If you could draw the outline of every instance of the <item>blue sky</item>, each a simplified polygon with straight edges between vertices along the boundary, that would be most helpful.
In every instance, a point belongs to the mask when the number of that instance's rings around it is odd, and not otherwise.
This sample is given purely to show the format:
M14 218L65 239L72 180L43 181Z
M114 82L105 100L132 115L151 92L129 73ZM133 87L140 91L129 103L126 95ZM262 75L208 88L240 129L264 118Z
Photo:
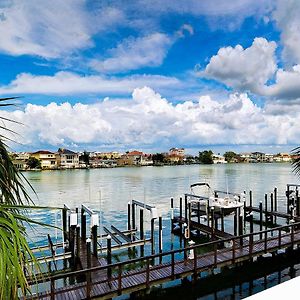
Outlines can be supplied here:
M300 42L300 2L296 0L239 0L232 2L223 0L155 1L140 0L132 1L13 1L8 0L0 2L0 96L21 96L17 106L7 111L2 111L3 116L22 122L23 126L7 124L20 134L13 138L20 143L11 145L14 150L56 149L61 146L77 150L115 150L139 149L151 152L162 151L174 146L186 147L191 154L205 148L211 148L215 151L259 149L270 152L288 151L298 144L300 134L297 127L300 116Z

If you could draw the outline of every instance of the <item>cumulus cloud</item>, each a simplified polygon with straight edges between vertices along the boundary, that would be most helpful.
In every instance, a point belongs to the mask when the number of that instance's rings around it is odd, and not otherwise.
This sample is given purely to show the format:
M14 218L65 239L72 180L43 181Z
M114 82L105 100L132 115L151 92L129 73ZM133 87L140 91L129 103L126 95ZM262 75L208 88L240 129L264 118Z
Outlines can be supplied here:
M277 67L275 55L276 43L267 41L265 38L255 38L251 46L245 49L240 45L233 47L228 47L220 48L217 54L211 58L209 63L206 67L204 71L199 73L200 76L203 76L221 81L227 85L241 91L249 91L257 93L262 93L262 89L267 81L273 76L277 69Z
M298 142L300 135L297 124L300 117L300 106L295 106L292 113L282 110L280 104L270 104L263 109L256 106L246 94L232 94L224 101L219 101L208 96L201 96L197 102L187 101L174 105L151 88L146 87L135 89L130 100L108 100L89 105L78 103L72 106L68 103L58 104L52 103L45 106L28 104L24 110L18 110L11 112L3 112L3 116L11 118L21 122L27 126L15 128L23 138L22 142L32 148L39 148L41 144L52 147L77 145L82 148L95 148L102 145L112 148L120 145L130 148L143 147L164 148L175 144L190 147L207 144L277 144ZM273 112L281 110L281 114Z
M69 54L85 48L93 46L92 35L122 21L122 12L114 8L104 8L98 15L94 15L87 12L84 1L77 1L67 0L61 1L57 0L49 1L25 1L15 0L0 4L0 12L1 16L0 23L0 51L13 55L24 55L22 54L37 55L46 58L54 58L61 57L65 54Z
M283 57L287 63L291 65L296 64L300 64L300 21L299 17L300 13L300 2L297 0L277 0L276 8L273 13L273 18L276 22L277 25L280 30L281 34L281 41L283 45Z
M115 48L108 50L109 58L104 60L94 59L91 60L89 65L94 69L101 72L110 73L118 73L131 70L135 70L144 67L156 67L161 65L171 47L179 38L183 38L186 34L193 35L194 31L192 26L188 24L183 24L178 31L177 30L173 36L161 33L153 33L146 36L136 38L130 37L124 40Z
M152 67L161 65L166 55L169 48L175 41L166 34L159 33L155 33L147 36L134 39L135 38L130 38L126 39L115 48L109 51L111 57L101 61L94 59L90 62L90 66L95 69L102 72L119 72L138 69L142 67Z
M121 77L108 77L97 75L83 76L70 72L59 72L52 76L44 75L34 75L27 73L20 74L9 84L5 86L0 86L0 94L37 94L60 95L69 95L89 93L100 94L113 94L115 95L131 93L134 88L148 85L153 88L162 88L171 86L174 88L181 86L181 82L177 79L173 77L162 76L158 75L134 75L121 78Z

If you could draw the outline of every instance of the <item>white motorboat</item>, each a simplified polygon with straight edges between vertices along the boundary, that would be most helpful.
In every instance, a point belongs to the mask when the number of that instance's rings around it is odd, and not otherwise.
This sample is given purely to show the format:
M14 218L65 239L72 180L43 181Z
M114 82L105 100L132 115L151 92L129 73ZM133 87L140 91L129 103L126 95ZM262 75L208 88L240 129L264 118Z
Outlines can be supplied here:
M237 209L243 207L245 195L243 194L239 195L226 192L221 193L225 195L222 197L216 196L215 191L211 188L209 184L204 182L198 182L200 183L195 183L190 186L191 192L188 196L192 206L193 211L197 210L204 211L208 216L210 208L214 207L215 212L219 213L223 213L225 215L229 215Z

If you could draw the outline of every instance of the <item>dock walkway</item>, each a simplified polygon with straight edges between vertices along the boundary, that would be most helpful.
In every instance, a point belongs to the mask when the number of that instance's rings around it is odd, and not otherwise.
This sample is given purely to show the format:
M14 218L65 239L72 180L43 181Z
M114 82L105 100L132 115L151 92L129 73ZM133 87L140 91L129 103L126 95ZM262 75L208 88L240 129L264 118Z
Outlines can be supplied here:
M51 277L51 291L38 295L40 299L75 299L96 298L107 299L115 297L119 295L129 293L148 288L153 285L155 285L192 275L195 279L199 273L218 267L233 265L268 253L274 253L280 249L294 248L294 246L300 244L300 223L292 224L271 229L222 240L215 241L182 249L157 254L128 261L92 268L88 270L83 270L55 276ZM109 275L105 279L94 276L92 282L84 282L61 288L55 288L55 281L72 276L77 276L102 271ZM175 260L175 257L185 251L194 253L194 257L186 260ZM233 241L232 247L228 248L218 249L220 242L229 241ZM198 255L200 248L210 246L213 250L207 253ZM237 247L237 241L241 238L248 241ZM165 263L154 264L155 259L165 260Z

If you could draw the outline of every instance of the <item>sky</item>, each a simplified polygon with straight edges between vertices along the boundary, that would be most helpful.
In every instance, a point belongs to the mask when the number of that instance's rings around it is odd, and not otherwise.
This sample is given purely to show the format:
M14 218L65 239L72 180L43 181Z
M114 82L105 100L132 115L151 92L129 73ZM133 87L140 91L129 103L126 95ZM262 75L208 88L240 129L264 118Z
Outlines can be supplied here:
M12 119L20 123L3 122L3 126L17 132L10 137L17 142L9 144L14 151L53 150L63 147L78 151L142 150L146 152L166 151L172 147L185 147L190 154L207 148L219 153L227 150L242 151L264 151L270 153L289 151L299 144L300 94L300 0L238 0L234 1L218 0L160 1L156 0L108 1L61 0L43 1L0 0L0 97L14 96L19 97L13 107L2 109L0 113L2 117Z

